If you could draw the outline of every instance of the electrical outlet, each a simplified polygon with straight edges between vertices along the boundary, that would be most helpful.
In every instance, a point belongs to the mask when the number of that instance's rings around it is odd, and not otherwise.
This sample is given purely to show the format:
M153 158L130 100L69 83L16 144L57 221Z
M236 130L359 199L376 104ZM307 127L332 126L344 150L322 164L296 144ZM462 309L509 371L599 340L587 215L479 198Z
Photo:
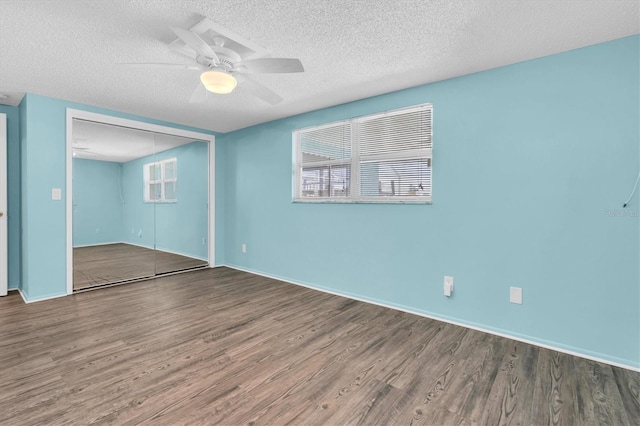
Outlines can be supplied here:
M247 252L247 248L246 244L243 243L241 246L241 249L242 253L246 253Z
M444 295L448 297L450 297L453 290L454 284L454 278L451 276L445 276L444 279Z
M61 200L62 198L62 192L61 188L52 188L52 200Z
M522 293L522 288L514 287L510 287L510 302L516 304L522 304L522 298L523 300Z

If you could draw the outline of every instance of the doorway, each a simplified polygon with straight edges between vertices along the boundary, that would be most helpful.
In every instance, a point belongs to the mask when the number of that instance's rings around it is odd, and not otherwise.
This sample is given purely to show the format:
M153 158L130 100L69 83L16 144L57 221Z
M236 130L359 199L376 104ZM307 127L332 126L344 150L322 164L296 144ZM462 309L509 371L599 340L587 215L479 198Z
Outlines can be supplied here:
M212 189L214 185L214 137L210 135L81 111L67 109L67 283L67 293L111 285L214 265L214 206Z

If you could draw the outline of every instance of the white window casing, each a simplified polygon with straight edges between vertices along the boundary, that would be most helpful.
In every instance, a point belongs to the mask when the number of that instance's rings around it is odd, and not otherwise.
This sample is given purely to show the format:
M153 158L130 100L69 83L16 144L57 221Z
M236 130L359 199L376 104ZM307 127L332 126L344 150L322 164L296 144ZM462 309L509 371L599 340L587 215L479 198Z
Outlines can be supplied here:
M165 160L144 164L143 169L144 195L144 202L151 203L177 203L177 158L171 158Z

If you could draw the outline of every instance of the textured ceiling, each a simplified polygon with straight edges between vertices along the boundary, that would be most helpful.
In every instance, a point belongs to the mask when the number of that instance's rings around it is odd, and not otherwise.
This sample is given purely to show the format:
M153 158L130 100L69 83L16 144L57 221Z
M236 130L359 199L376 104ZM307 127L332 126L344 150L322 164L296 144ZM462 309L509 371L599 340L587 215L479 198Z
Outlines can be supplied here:
M124 163L139 158L155 154L183 145L194 142L194 138L188 138L154 132L74 119L73 126L73 156L79 158Z
M0 103L15 104L25 92L64 99L221 132L225 132L287 116L418 85L497 67L635 34L640 32L639 0L583 1L576 0L524 1L488 0L484 1L370 0L111 0L107 1L89 0L0 0L0 92L10 96ZM272 106L239 90L230 95L216 96L205 103L189 104L189 98L200 80L196 70L133 68L117 64L124 62L184 62L184 58L167 47L176 38L168 26L191 28L204 16L270 50L274 57L298 57L307 71L299 74L256 75L255 79L271 88L285 99L280 105Z

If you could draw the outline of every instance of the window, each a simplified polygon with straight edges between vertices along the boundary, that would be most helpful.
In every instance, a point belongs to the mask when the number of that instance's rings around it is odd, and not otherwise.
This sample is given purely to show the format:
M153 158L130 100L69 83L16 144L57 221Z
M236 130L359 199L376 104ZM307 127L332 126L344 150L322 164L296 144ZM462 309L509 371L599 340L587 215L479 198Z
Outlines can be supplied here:
M173 203L177 202L177 158L172 158L166 160L145 164L143 169L144 179L144 201L154 203Z
M307 202L320 201L349 202L420 202L427 203L431 201L432 153L432 104L424 104L417 106L294 131L294 200Z

